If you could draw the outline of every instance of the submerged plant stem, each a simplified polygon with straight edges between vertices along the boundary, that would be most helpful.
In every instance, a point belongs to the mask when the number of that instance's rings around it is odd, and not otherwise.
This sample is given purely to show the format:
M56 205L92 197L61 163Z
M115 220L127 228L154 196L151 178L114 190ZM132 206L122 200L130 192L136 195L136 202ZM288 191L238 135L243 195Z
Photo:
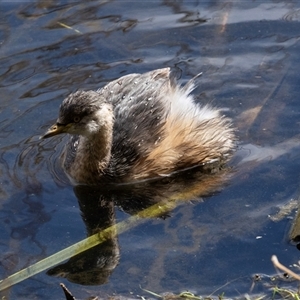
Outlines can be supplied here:
M132 216L125 220L107 228L89 237L50 256L0 281L0 291L4 290L49 268L59 263L106 241L106 240L116 236L116 235L124 232L138 224L147 221L147 218L157 217L166 213L175 208L179 201L174 199L172 199L167 202L162 203L158 203Z

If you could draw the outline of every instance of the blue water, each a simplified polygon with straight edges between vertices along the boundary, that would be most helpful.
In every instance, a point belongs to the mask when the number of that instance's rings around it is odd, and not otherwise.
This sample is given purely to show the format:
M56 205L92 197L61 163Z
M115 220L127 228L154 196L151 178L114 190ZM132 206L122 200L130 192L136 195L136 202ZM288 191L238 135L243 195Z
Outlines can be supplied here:
M183 83L198 73L203 72L201 85L195 92L196 101L222 107L227 115L233 118L240 142L239 150L232 162L234 173L231 180L222 189L202 202L185 203L176 208L167 219L155 218L133 228L118 237L119 260L102 285L87 286L72 282L64 278L50 276L43 272L14 286L3 293L8 299L64 299L59 283L64 282L78 300L93 295L110 295L114 293L126 296L145 294L139 286L157 293L190 291L208 295L228 282L233 282L216 293L232 295L249 292L252 274L257 273L273 274L274 269L269 258L275 253L286 266L298 262L299 252L289 240L288 234L294 212L276 223L267 216L278 213L279 206L299 197L299 83L300 53L299 36L300 4L282 1L226 2L202 1L97 1L77 3L73 1L11 2L0 2L0 127L0 225L0 277L4 278L86 237L90 229L85 223L72 186L64 175L59 163L60 151L67 138L61 137L43 141L38 139L56 118L59 105L64 97L78 89L96 89L113 79L134 72L142 73L156 68L171 67ZM116 222L126 219L133 212L126 208L115 207Z

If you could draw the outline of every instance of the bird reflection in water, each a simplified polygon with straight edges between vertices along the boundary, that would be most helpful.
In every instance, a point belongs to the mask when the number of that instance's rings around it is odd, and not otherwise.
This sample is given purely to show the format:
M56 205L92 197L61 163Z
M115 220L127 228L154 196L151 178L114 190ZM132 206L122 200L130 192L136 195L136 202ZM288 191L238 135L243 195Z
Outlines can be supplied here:
M84 222L86 226L88 236L92 235L115 224L115 208L120 209L131 215L133 215L158 203L165 204L172 199L176 198L182 202L193 200L200 201L204 198L220 191L226 184L232 172L230 168L216 162L215 164L205 165L180 172L168 177L145 181L132 184L116 185L110 184L100 187L82 186L84 185L74 187L74 191L78 200ZM118 264L120 257L120 251L116 234L111 234L111 236L104 242L94 247L71 258L65 263L48 270L47 275L63 277L74 283L85 285L101 285L106 283L109 277ZM169 217L170 211L156 216L162 220Z

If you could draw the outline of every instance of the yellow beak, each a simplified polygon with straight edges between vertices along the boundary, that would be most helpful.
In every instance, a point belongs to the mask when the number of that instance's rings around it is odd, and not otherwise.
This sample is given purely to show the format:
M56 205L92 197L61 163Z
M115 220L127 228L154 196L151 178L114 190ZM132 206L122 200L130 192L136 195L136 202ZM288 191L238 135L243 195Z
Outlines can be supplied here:
M44 135L39 138L42 139L43 139L51 137L62 133L66 133L68 130L71 124L67 124L65 125L57 123L53 125L52 125Z

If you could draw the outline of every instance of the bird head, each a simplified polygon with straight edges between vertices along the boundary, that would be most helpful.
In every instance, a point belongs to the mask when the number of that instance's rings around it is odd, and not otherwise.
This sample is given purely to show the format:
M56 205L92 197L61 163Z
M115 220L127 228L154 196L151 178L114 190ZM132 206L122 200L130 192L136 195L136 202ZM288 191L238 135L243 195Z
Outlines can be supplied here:
M100 130L102 126L104 126L113 119L113 112L111 104L107 103L103 97L96 92L92 91L78 91L71 94L66 98L63 101L60 107L59 116L55 124L54 123L41 138L48 138L63 133L67 133L77 135L88 136L92 135Z

